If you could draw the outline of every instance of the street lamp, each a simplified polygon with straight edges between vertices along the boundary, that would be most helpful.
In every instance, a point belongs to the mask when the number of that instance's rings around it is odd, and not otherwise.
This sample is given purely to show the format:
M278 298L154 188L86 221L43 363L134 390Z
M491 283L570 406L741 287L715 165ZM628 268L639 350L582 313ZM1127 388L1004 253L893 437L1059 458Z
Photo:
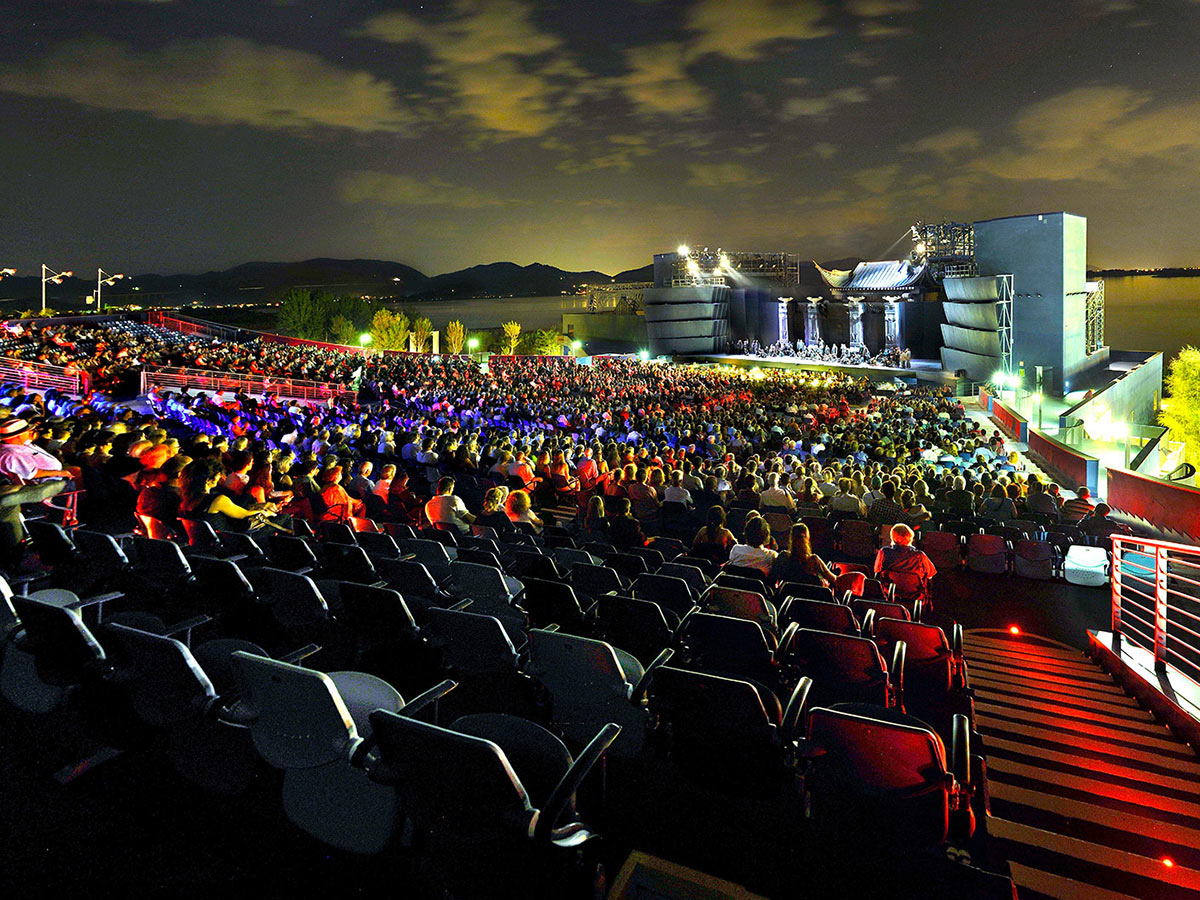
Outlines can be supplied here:
M571 342L571 347L573 351L578 351L582 349L582 342L579 340L575 340Z
M365 332L360 334L359 339L360 347L365 357L367 346L371 344L373 340L372 335L369 333Z
M2 268L0 271L0 280L4 277L13 275L17 272L15 268Z
M645 349L639 351L638 356L642 362L648 362L650 358L650 352Z
M124 273L118 273L114 275L110 275L101 268L98 267L96 299L98 313L103 313L103 308L101 295L102 285L113 285L116 281L125 277Z
M41 266L42 273L41 288L41 309L44 314L46 307L46 284L49 283L61 284L64 278L74 276L72 271L55 272L43 263Z

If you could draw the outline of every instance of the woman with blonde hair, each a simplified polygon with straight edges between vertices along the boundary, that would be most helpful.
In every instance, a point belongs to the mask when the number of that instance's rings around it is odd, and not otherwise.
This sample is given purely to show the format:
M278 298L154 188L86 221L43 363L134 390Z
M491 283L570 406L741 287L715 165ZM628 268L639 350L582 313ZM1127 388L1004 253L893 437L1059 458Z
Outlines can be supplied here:
M532 510L532 504L529 492L522 490L517 490L510 493L507 500L507 515L511 522L518 525L523 522L535 533L540 533L543 527L543 522Z

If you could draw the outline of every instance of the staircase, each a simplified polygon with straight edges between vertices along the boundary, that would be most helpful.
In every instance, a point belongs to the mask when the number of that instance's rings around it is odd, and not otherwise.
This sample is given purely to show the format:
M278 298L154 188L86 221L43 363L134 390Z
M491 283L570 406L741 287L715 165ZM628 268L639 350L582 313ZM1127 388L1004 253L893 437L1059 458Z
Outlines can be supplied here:
M986 824L1001 853L1006 855L1021 898L1112 900L1119 898L1200 898L1200 761L1193 750L1158 723L1080 651L1048 639L996 629L974 629L965 633L964 650L976 696L977 724L987 759L992 815Z

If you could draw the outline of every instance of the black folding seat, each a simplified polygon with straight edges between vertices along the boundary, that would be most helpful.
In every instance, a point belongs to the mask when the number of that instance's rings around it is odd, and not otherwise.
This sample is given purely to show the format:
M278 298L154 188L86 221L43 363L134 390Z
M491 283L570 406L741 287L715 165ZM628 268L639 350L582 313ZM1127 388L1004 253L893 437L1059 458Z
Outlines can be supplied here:
M270 561L274 567L298 573L306 573L318 569L318 560L312 548L303 538L273 532L268 539Z
M874 639L885 658L891 654L896 644L902 641L905 645L904 684L904 703L906 711L930 723L941 733L948 734L944 729L950 724L953 715L960 714L973 721L973 704L967 688L967 666L962 654L962 625L953 625L953 642L949 641L941 628L933 625L897 619L877 618L874 623Z
M564 743L549 730L527 719L504 713L477 713L457 717L450 726L453 731L490 741L500 747L515 771L519 773L532 805L539 809L544 807L563 777L573 764L573 757ZM574 798L568 804L567 812L574 811Z
M20 622L4 655L0 676L0 693L12 704L27 712L48 713L64 702L70 690L90 679L99 679L111 668L105 650L85 623L74 601L79 599L66 590L38 591L29 597L13 596L10 601Z
M965 717L955 717L949 760L942 739L922 721L897 711L861 704L839 704L830 708L813 708L801 750L808 761L803 780L805 804L816 831L818 846L837 852L854 852L868 845L881 857L906 860L915 852L938 849L948 842L963 848L974 829L969 728Z
M509 568L509 573L519 579L530 577L552 580L562 580L563 576L553 558L533 549L517 549L514 554L514 562Z
M385 710L370 715L380 759L371 776L381 782L394 784L404 812L414 820L433 871L439 873L442 889L457 896L563 897L572 894L571 884L594 883L596 858L585 851L593 836L586 826L567 813L576 789L622 731L615 723L600 727L549 795L543 808L534 810L520 774L497 742L433 725ZM580 878L581 859L591 862Z
M86 572L85 580L89 583L87 589L82 592L90 593L102 585L118 585L132 570L132 564L124 551L113 536L80 528L75 530L72 537L82 556Z
M875 704L881 707L903 706L904 643L898 641L893 649L892 666L890 670L873 640L855 636L808 629L796 629L790 633L790 639L780 647L779 655L784 663L793 668L798 675L812 678L814 685L810 700L815 706L846 702Z
M457 609L430 608L428 612L428 625L425 630L432 650L438 655L442 672L458 682L458 688L446 701L446 708L455 715L481 711L508 712L529 716L536 715L536 684L520 671L520 656L508 632L498 618Z
M686 565L699 569L705 576L709 580L713 579L721 570L721 565L705 557L690 554L686 554L673 560L672 563L676 565Z
M591 627L589 610L584 609L570 584L528 577L524 579L524 589L518 597L518 603L528 614L532 628L545 628L554 623L568 633L587 634Z
M829 558L837 552L835 525L833 521L822 516L813 516L803 516L801 520L809 529L812 552L825 558Z
M632 596L656 603L665 610L671 611L677 621L689 612L698 603L698 596L693 593L687 582L680 578L668 575L656 574L642 574L632 585Z
M455 562L464 562L482 565L502 571L504 567L495 553L489 550L485 550L472 547L460 547Z
M790 680L789 673L779 665L772 635L755 622L740 618L698 612L690 615L682 622L678 631L683 650L674 658L677 666L754 681L756 685L776 693L781 692Z
M324 597L313 580L306 574L268 567L263 567L245 574L257 593L267 605L272 618L290 644L312 642L320 643L329 637L330 610Z
M923 533L920 540L920 548L930 559L939 571L956 571L962 567L963 540L961 536L948 530Z
M639 660L655 658L672 644L673 630L664 611L657 603L625 596L606 594L598 597L594 609L596 631L601 638L616 647L627 651Z
M412 692L429 683L437 665L437 655L424 638L401 594L393 589L344 581L340 586L341 611L338 620L352 633L353 657L351 664L355 670L368 672L382 678L402 691Z
M613 569L623 577L632 580L652 570L643 556L627 552L612 552L605 559L605 565ZM659 564L663 563L660 558Z
M179 591L189 591L194 583L192 570L179 545L171 541L154 539L149 537L133 536L133 547L136 561L133 566L133 571L155 590L164 594L168 594Z
M701 569L689 563L669 562L660 567L655 575L676 577L684 580L696 598L706 589L710 582L708 578Z
M418 537L422 539L434 541L441 544L449 549L456 549L458 545L457 535L458 531L451 526L442 527L436 524L433 528L428 528L422 529Z
M794 623L801 628L855 635L860 635L862 627L853 610L844 604L796 598L791 598L781 610L779 616L780 627L784 628Z
M357 534L357 543L370 557L382 557L392 559L397 559L401 556L399 548L391 535L385 533L361 532Z
M775 631L777 627L777 613L775 608L761 593L722 586L713 583L700 598L699 603L705 611L718 614L743 618L756 622L768 631Z
M334 543L352 545L357 544L356 532L349 524L342 522L322 522L322 534L324 541Z
M447 548L438 542L422 539L406 540L397 542L402 554L412 556L414 561L423 564L429 573L439 584L443 582L449 577L451 557L447 552Z
M732 565L726 564L715 578L713 583L722 584L747 590L756 590L766 594L767 590L768 578L762 571L753 567Z
M615 569L608 566L595 566L578 564L571 570L570 579L573 586L581 593L590 597L595 598L604 593L621 592L627 591L629 587L629 582L621 577Z
M319 573L322 578L370 584L380 581L379 575L371 559L360 546L330 543L325 543L322 547L322 559Z
M645 549L661 555L664 562L671 562L686 552L687 546L679 539L667 536L658 535L650 538ZM652 562L654 557L647 557L647 562Z
M781 603L792 597L825 602L835 602L835 594L831 589L819 584L810 584L795 582L786 582L779 587L776 595Z
M450 595L441 589L424 564L411 560L393 560L380 558L376 560L377 571L387 586L401 592L419 624L424 624L426 612L432 607L444 607L452 605L455 601Z
M572 547L556 547L551 554L555 560L560 570L568 573L576 564L595 565L600 560L585 550Z
M660 732L665 733L669 758L689 776L719 790L770 796L781 794L789 786L792 775L788 762L796 731L804 725L800 718L810 684L806 678L792 691L785 714L775 694L767 694L747 680L687 670L667 665L657 671L648 687L648 706Z

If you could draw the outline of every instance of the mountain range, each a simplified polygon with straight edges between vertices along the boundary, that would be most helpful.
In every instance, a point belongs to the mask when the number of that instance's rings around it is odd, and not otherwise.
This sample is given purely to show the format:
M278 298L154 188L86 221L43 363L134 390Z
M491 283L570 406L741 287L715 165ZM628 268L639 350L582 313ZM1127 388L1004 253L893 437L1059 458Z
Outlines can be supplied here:
M150 273L130 276L104 288L104 301L126 303L137 299L193 302L274 301L293 288L311 288L338 293L414 299L536 296L572 293L585 284L652 280L652 264L611 276L597 271L573 272L539 263L523 266L510 262L498 262L430 276L402 263L378 260L317 258L298 262L250 262L225 270L191 274L162 275ZM48 305L77 305L95 289L95 280L78 273L59 285L47 284ZM11 276L0 282L0 301L40 301L40 276L28 276Z

